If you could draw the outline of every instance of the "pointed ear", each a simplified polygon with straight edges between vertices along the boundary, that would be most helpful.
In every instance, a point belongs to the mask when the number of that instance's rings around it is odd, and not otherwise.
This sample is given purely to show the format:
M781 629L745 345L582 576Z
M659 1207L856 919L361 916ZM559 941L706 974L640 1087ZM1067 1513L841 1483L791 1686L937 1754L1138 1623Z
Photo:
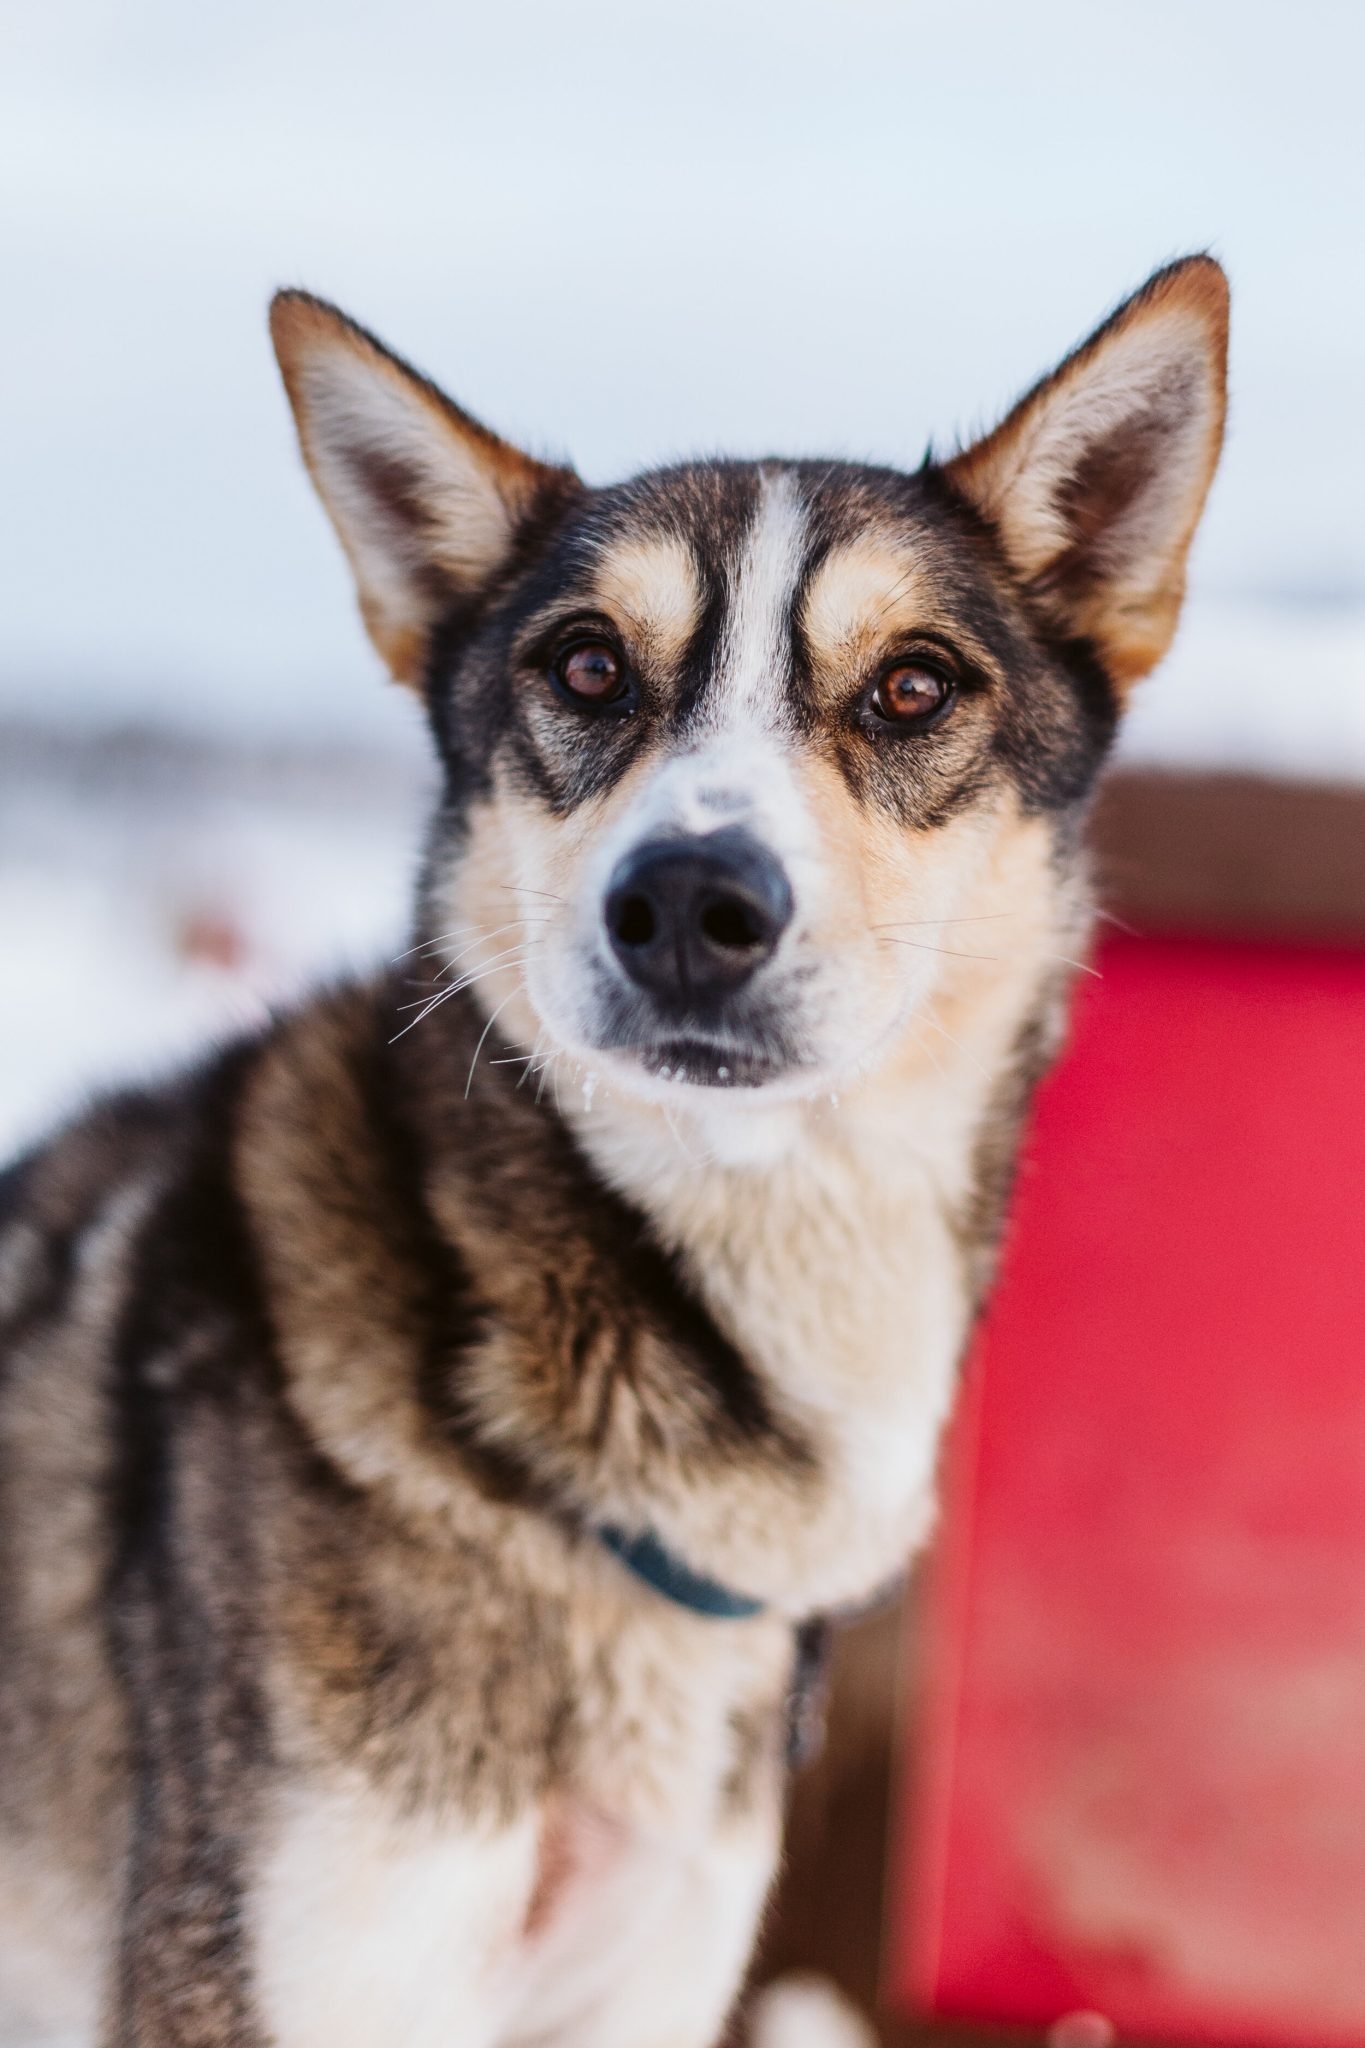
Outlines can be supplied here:
M306 463L354 572L364 622L375 645L397 681L420 688L433 632L457 600L477 594L505 565L529 523L566 503L579 486L572 472L543 464L523 454L464 414L435 387L332 306L305 293L284 290L271 302L271 332Z
M1229 292L1222 268L1209 257L1192 257L1159 272L1089 339L1025 397L995 431L945 465L948 478L995 530L1010 564L1051 624L1068 637L1088 638L1120 690L1152 667L1171 643L1183 595L1187 553L1218 458L1224 425Z

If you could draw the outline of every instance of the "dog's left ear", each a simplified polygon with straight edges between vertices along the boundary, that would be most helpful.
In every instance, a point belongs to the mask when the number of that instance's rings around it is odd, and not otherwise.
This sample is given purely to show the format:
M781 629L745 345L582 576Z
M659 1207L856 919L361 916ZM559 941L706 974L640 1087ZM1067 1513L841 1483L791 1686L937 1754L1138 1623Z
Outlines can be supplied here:
M282 291L271 302L271 334L296 422L305 461L352 567L366 629L397 681L420 688L433 633L459 600L474 597L503 569L529 526L565 504L581 487L572 472L533 460L463 413L432 384L334 307L301 291Z
M1068 638L1087 638L1120 690L1149 670L1170 645L1183 597L1187 553L1219 456L1225 413L1229 289L1222 268L1208 257L1193 257L1159 272L1088 340L1025 397L995 431L945 465L947 478L992 526L1015 573L1050 625Z

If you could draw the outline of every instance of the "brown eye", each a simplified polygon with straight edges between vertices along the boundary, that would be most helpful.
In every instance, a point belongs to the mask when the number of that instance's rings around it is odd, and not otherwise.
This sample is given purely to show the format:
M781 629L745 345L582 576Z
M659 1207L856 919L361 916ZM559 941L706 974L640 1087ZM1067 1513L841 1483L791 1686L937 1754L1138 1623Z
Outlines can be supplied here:
M573 647L558 658L552 672L561 689L573 699L592 705L610 704L625 695L626 683L621 662L611 648L602 643L590 642Z
M930 667L912 663L896 667L886 674L874 692L873 705L878 715L886 721L902 725L924 723L945 706L953 693L952 683L945 675Z

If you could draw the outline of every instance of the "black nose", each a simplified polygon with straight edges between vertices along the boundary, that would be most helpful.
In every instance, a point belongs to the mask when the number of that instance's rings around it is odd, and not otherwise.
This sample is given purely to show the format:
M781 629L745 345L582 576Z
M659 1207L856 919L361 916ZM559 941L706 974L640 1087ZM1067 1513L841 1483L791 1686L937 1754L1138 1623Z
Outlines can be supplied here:
M740 829L722 829L704 836L648 841L623 858L612 877L605 903L605 920L614 952L631 979L656 997L673 1004L693 1004L728 995L742 985L773 953L792 915L792 893L780 863L755 838Z

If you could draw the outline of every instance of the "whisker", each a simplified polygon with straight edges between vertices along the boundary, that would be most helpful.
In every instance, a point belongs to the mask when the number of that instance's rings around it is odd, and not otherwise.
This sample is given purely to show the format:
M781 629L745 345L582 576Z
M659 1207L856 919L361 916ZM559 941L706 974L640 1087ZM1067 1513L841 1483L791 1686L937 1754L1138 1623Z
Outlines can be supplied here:
M479 937L469 942L452 957L451 964L478 945L487 942L510 931L518 931L528 926L543 926L548 919L523 916L495 928L480 932ZM443 942L436 941L426 949L428 955L441 952Z
M894 944L917 950L925 950L945 956L1001 964L1002 956L983 955L952 948L936 946L928 942L887 936L879 938L878 942Z
M561 1051L545 1052L545 1034L543 1028L538 1034L531 1051L523 1054L507 1054L488 1061L490 1067L518 1064L524 1069L516 1084L518 1090L523 1086L531 1072L543 1073L554 1060L563 1056Z
M997 912L958 917L933 917L911 920L887 921L869 926L871 930L884 930L935 925L941 926L997 920L1017 915L1012 911Z
M532 1071L536 1060L541 1053L545 1037L545 1032L543 1028L538 1033L530 1055L517 1082L517 1090L521 1088Z
M479 976L485 971L514 956L529 946L540 942L532 940L518 940L508 946L501 949L487 959L473 963L464 974ZM457 963L452 961L448 967L441 969L434 979L438 983ZM466 985L463 974L460 979L460 985Z
M417 955L429 955L437 952L449 941L465 937L472 933L483 933L484 927L476 921L462 926L453 928L423 940L393 958L391 964L399 964ZM542 923L549 922L548 917L537 918L523 912L521 922ZM498 931L514 928L508 925L498 928Z
M507 1006L521 990L515 987L495 1009L489 1017L477 1043L465 1085L464 1096L468 1099L479 1057L485 1043L498 1017Z
M436 1007L493 972L502 964L524 949L514 946L493 960L472 968L455 983L449 984L423 996L397 1006L399 1012L424 1007ZM429 991L431 985L425 984Z
M460 948L438 971L438 978L452 971L466 955L482 945L486 944L508 932L521 930L521 920L513 920L483 935Z
M1106 923L1128 936L1133 937L1140 936L1139 928L1111 911L1100 907L1094 912L1097 920Z
M944 1068L933 1047L925 1043L920 1035L918 1027L924 1020L921 1015L910 1019L917 1045L926 1053L940 1078L946 1080L947 1076Z
M556 903L563 903L566 899L550 891L534 888L527 885L519 885L502 882L496 886L511 893L524 893L544 898Z
M926 1024L946 1039L966 1058L970 1061L985 1080L990 1081L992 1077L990 1072L977 1055L926 1009L918 1013L917 1021Z
M511 957L489 963L439 991L421 1004L411 1003L397 1006L401 1010L417 1008L418 1013L395 1037L401 1037L418 1025L437 1008L494 973L507 970L522 963L536 942L528 942L527 947L510 949Z
M713 1163L714 1155L711 1149L699 1154L690 1148L684 1139L667 1104L661 1103L660 1107L666 1123L680 1152L690 1166L703 1166Z
M432 950L447 940L463 936L479 928L477 924L471 923L440 934L429 940L424 939L394 958L391 964L399 964L417 954Z
M1023 954L983 955L952 948L935 946L927 942L886 936L879 938L878 943L891 943L919 950L926 950L946 956L980 961L992 964L1006 964L1027 957ZM1042 951L1036 957L1042 961L1066 965L1076 971L1098 979L1103 978L1102 971L1073 957L1049 951Z

